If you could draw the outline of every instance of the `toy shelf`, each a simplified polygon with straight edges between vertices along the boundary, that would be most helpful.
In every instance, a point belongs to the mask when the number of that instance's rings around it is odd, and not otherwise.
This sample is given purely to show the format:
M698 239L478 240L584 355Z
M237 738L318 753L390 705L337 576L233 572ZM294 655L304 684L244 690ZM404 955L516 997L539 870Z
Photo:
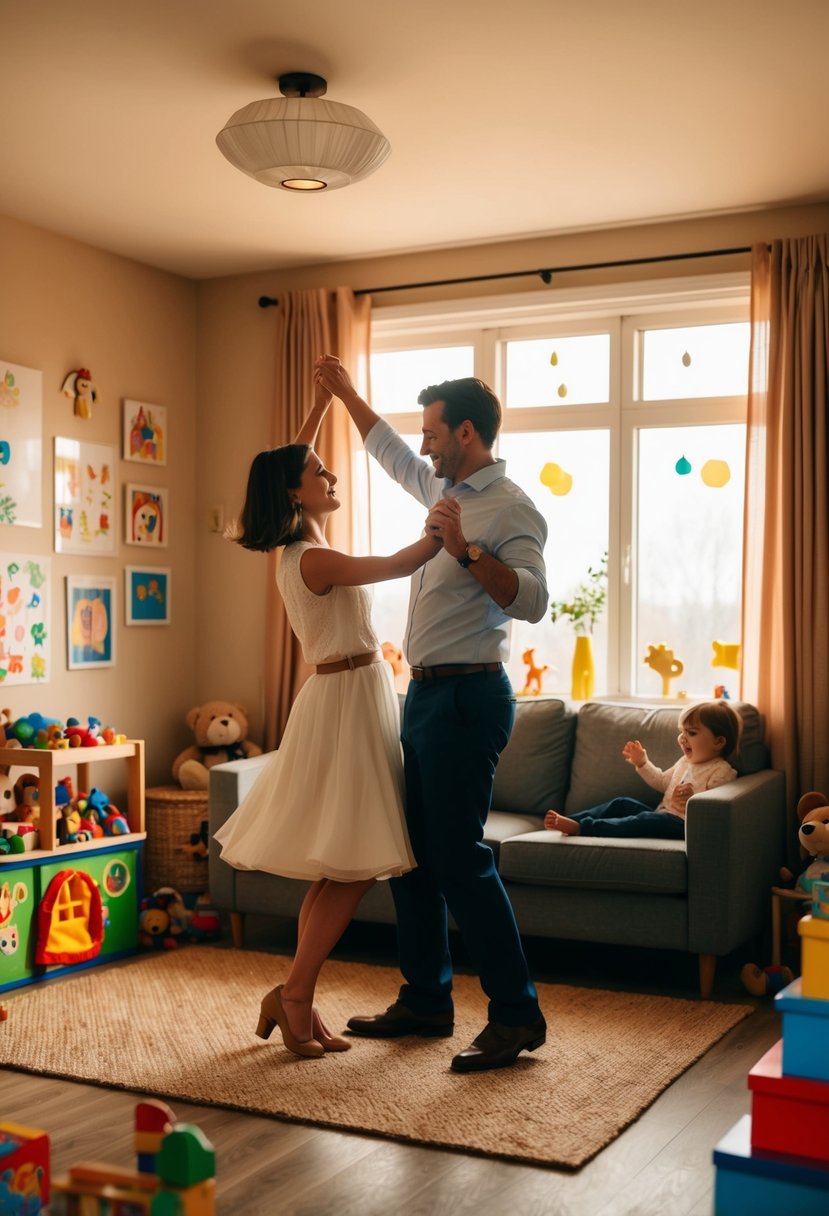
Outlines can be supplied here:
M121 744L104 745L94 748L44 749L0 747L0 765L37 773L39 778L40 848L24 854L0 855L0 866L50 857L74 856L82 852L120 846L145 838L145 802L144 741L135 739ZM123 759L127 770L127 805L124 813L131 831L127 834L60 846L56 843L57 829L57 816L55 804L55 786L66 770L76 769L76 791L88 792L95 784L91 771L96 763Z

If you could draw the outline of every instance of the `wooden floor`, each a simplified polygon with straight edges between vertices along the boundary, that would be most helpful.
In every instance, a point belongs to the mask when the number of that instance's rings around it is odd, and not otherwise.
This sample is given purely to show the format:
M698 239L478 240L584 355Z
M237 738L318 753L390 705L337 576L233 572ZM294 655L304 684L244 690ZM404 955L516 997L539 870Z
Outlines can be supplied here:
M680 1078L638 1120L595 1159L577 1172L531 1167L454 1152L415 1147L363 1135L335 1132L217 1109L173 1103L178 1119L199 1124L217 1150L217 1211L220 1216L428 1216L555 1214L559 1216L707 1216L712 1210L714 1144L750 1108L746 1072L780 1036L779 1020L769 999L754 1000L740 987L738 974L747 954L720 963L714 999L752 1003L757 1009ZM0 1117L44 1128L52 1136L52 1169L57 1174L83 1158L131 1166L134 1094L0 1070ZM695 961L673 955L534 941L527 946L535 979L659 993L685 997L697 995ZM341 944L337 956L394 964L394 936L385 926L352 926ZM248 945L290 952L290 926L262 920L249 925ZM555 1026L550 1027L547 1050L555 1050ZM455 949L457 966L463 968L462 946ZM72 1036L72 1026L55 1030Z

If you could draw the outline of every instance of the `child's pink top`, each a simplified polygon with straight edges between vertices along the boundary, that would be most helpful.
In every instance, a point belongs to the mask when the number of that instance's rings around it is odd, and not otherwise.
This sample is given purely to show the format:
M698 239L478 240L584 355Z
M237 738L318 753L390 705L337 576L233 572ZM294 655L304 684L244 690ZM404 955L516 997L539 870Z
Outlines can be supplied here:
M727 783L737 777L737 772L728 762L720 757L704 763L693 764L682 758L673 767L663 771L649 761L636 770L643 780L652 787L663 792L663 798L656 809L670 813L684 819L685 811L680 812L671 807L671 800L676 787L681 784L691 783L695 794Z

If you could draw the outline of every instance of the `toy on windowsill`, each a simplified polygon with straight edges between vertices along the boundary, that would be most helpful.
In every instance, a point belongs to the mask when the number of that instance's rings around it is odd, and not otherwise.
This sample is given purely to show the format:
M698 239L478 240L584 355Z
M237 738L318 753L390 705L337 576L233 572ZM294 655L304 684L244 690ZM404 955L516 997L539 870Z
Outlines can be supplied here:
M540 666L536 665L534 657L534 648L527 648L522 655L522 661L527 667L524 687L518 695L524 696L529 695L540 695L543 691L542 686L543 674L550 669L547 664Z
M675 656L673 650L667 648L666 644L662 643L656 646L648 645L648 653L642 662L656 672L662 678L662 695L666 697L670 696L670 680L682 674L684 670L684 663Z
M719 684L714 686L714 698L719 699L730 700L730 694L726 686Z

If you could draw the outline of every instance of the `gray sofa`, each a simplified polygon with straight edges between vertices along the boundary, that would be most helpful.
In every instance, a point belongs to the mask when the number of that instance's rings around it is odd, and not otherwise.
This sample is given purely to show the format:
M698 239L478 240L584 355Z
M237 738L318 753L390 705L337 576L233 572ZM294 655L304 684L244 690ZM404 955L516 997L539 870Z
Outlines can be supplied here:
M733 762L740 775L728 785L692 797L687 808L686 841L625 840L573 837L543 830L543 814L550 806L570 814L618 795L632 795L655 806L659 798L620 757L625 740L639 738L655 764L665 769L677 760L677 706L638 706L592 701L574 707L556 698L517 698L515 728L498 766L485 838L496 854L500 872L524 935L688 951L699 956L700 991L706 997L712 990L717 960L765 929L769 905L768 896L784 854L784 777L768 768L761 717L751 705L734 703L743 720L742 750ZM221 861L213 835L252 785L268 757L262 756L217 766L210 770L209 810L210 830L209 874L211 895L217 906L230 913L234 944L242 946L246 913L295 917L307 884L263 873L236 871ZM356 914L359 920L392 923L395 911L387 883L379 883L364 898Z

